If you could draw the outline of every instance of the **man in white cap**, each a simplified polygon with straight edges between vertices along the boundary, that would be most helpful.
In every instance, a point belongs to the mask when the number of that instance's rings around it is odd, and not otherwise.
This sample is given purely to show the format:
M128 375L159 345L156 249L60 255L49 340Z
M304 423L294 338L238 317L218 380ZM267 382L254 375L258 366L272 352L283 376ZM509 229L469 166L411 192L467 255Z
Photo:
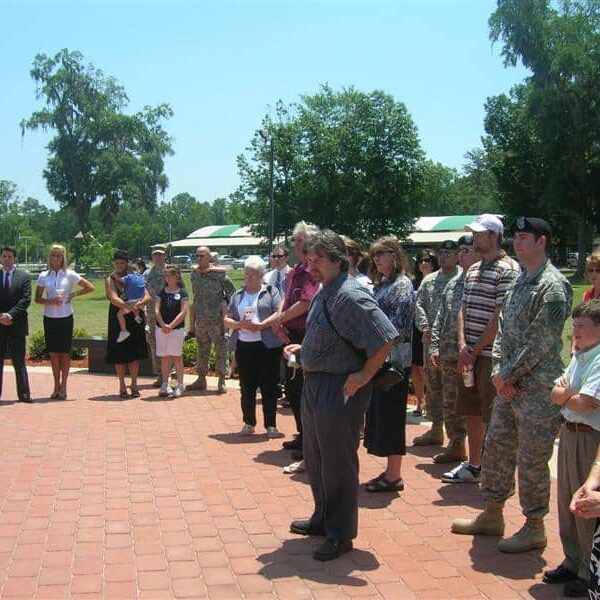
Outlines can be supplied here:
M457 412L466 418L468 442L468 460L443 475L442 480L447 483L479 483L481 472L481 459L485 426L489 421L496 391L492 382L492 348L498 325L498 318L505 294L520 274L520 266L502 250L503 223L496 215L483 214L464 229L473 233L473 249L483 258L469 268L465 276L462 307L458 314L458 345L459 349L458 372L473 368L475 385L466 389L460 376Z
M148 328L146 337L150 350L154 373L158 375L157 380L152 384L156 387L160 387L162 383L160 364L156 356L156 342L155 338L156 320L154 308L156 299L165 285L164 271L166 258L165 253L166 250L164 245L155 245L152 250L152 257L153 265L144 273L146 280L146 287L152 299L152 301L148 307L146 315L146 319Z

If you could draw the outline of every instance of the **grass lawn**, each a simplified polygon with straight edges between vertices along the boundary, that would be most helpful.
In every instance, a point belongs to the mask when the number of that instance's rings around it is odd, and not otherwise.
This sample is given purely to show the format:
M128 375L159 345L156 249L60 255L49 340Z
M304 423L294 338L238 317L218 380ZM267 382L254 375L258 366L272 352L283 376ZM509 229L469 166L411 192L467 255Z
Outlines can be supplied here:
M104 295L104 279L95 279L91 282L97 287L94 293L76 299L74 302L75 328L82 328L90 335L107 335L108 303ZM30 319L30 334L43 329L42 319L43 313L43 306L32 303L29 313ZM563 333L563 360L568 363L570 353L571 319L569 318L566 323ZM588 288L589 284L581 283L573 283L574 295L574 306L580 302L584 290ZM243 280L243 270L233 270L228 273L236 287L240 287ZM184 279L187 290L191 289L189 272L184 274ZM31 281L34 288L35 288L35 281Z

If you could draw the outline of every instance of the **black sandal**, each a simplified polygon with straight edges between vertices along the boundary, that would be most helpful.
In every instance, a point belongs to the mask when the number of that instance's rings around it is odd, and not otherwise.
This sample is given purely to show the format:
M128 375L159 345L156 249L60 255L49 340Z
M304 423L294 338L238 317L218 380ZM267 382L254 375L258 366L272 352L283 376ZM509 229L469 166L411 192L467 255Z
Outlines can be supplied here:
M382 479L385 479L386 475L385 471L381 473L381 474L374 478L368 481L364 484L365 487L368 486L376 484L376 483Z
M365 487L366 491L375 493L380 492L395 492L404 490L404 483L401 477L396 480L391 482L387 480L384 473L383 477L378 479L372 483L370 481Z
M132 388L131 391L130 397L135 398L139 398L141 395L138 389L136 388Z
M130 397L128 392L127 389L123 389L125 390L120 390L119 394L120 398L128 398Z

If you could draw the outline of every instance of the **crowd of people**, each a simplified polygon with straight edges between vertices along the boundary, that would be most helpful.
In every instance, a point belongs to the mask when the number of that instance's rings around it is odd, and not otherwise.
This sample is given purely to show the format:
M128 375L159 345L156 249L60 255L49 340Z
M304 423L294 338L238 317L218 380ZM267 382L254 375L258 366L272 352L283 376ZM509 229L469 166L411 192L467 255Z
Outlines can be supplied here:
M331 560L350 550L358 529L359 445L362 438L367 452L386 459L384 472L362 485L368 493L400 493L405 486L401 460L406 453L405 436L409 379L417 400L414 416L425 412L432 424L413 444L445 447L432 460L450 467L441 477L444 484L479 484L486 506L475 518L453 520L451 531L463 535L504 536L503 504L514 494L516 473L524 523L518 532L497 542L500 552L519 553L547 546L544 518L551 502L549 461L560 430L558 465L558 515L565 561L544 574L544 582L565 584L564 595L600 597L600 534L595 523L600 507L600 251L587 258L586 273L592 287L572 312L572 287L547 257L552 230L543 218L519 217L511 229L516 260L503 251L504 225L496 215L480 215L457 241L445 240L436 250L424 249L412 261L396 237L381 236L364 253L354 240L300 221L291 236L296 265L289 267L289 249L278 245L271 250L269 271L260 256L251 256L245 261L243 285L237 291L226 270L213 262L209 247L198 247L188 295L178 268L166 265L164 246L153 247L151 267L133 266L126 251L115 253L113 271L104 282L109 306L106 362L115 365L121 397L138 397L139 361L150 357L161 397L206 390L211 346L216 352L217 393L225 393L231 351L240 381L242 436L256 435L259 391L266 437L284 437L277 427L277 405L281 388L294 416L296 434L282 443L293 461L283 469L287 474L306 471L315 503L311 517L290 523L293 534L326 536L313 555L316 560ZM38 278L34 301L44 306L44 331L54 378L53 399L66 399L73 329L73 299L94 290L94 285L69 269L65 247L52 245L46 270ZM19 401L31 402L25 359L27 308L31 299L30 277L15 267L16 249L3 247L0 296L0 357L12 357ZM197 338L197 379L184 389L182 351L185 338ZM564 321L573 314L572 360L565 370L561 358Z

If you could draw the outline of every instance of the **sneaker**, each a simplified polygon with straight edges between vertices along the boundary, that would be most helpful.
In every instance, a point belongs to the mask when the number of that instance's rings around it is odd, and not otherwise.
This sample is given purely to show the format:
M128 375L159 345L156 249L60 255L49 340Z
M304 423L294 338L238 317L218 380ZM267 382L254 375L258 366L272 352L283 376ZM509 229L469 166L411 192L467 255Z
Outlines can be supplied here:
M266 432L267 438L272 439L284 437L284 434L279 431L276 427L267 427L267 431Z
M175 398L179 398L182 396L184 389L183 385L179 384L173 390L173 395Z
M287 474L294 474L303 473L306 469L305 462L306 461L302 460L297 462L292 463L284 467L283 472Z
M442 481L446 483L477 483L480 481L481 473L481 467L475 467L467 462L462 462L462 463L450 471L443 474Z
M255 429L254 426L245 423L240 432L240 435L248 436L253 434Z
M171 391L167 383L162 383L159 392L159 396L162 397L168 397L171 392Z
M117 343L120 343L126 340L131 335L129 331L121 331L118 336L117 339Z

